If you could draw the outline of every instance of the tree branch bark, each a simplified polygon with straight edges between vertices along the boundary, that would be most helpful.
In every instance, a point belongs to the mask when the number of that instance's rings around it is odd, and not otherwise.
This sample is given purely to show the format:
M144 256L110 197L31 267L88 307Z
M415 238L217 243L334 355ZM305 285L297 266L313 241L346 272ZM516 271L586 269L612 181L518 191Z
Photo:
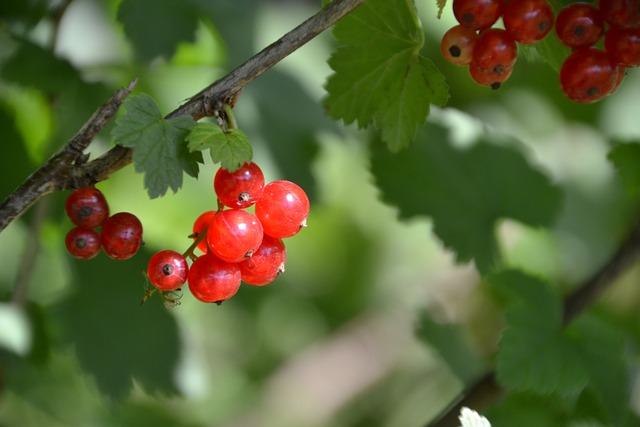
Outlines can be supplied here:
M0 233L12 221L23 213L36 201L45 195L60 190L92 185L108 178L111 174L127 165L131 162L132 150L127 148L116 146L96 159L84 164L77 164L82 152L106 123L114 114L133 87L131 86L118 92L100 109L94 115L68 144L28 178L23 184L0 204ZM362 4L366 0L334 0L314 15L223 77L201 91L166 116L168 118L184 115L190 115L196 120L206 116L210 116L219 111L221 105L232 102L245 86L302 46L337 22L341 18ZM105 122L96 120L96 115Z
M626 270L640 258L640 221L632 229L618 249L606 263L588 279L577 287L564 298L564 305L563 324L566 326L587 308ZM501 398L504 392L496 381L495 370L491 370L470 385L457 396L449 406L442 411L439 415L426 425L426 427L459 427L458 415L464 406L476 409L494 403Z

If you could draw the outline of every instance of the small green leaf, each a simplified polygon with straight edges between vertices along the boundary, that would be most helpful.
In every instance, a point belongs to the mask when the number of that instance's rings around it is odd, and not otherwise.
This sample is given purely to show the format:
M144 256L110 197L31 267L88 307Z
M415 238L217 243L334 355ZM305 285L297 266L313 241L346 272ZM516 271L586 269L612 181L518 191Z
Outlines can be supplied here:
M163 196L170 187L175 192L182 186L183 171L196 178L199 170L198 162L202 162L202 158L197 154L189 153L186 149L185 138L195 123L191 117L185 116L176 117L168 120L163 118L158 107L152 98L144 94L140 94L129 97L122 107L126 113L118 118L112 133L115 143L133 149L133 160L136 171L144 173L144 184L151 198Z
M609 153L608 158L615 166L625 187L630 194L634 196L640 194L640 144L634 143L620 143L613 148Z
M201 151L206 149L210 149L210 155L214 163L221 163L222 167L232 172L238 169L246 162L250 162L253 155L252 147L244 133L237 129L231 129L225 132L217 125L209 123L198 123L187 137L188 147L191 152Z

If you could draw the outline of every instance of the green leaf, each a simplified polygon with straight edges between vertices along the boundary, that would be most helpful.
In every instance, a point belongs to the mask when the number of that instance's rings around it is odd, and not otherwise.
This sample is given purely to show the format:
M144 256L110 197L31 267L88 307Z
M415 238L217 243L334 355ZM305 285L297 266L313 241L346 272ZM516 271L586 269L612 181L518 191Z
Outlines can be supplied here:
M330 115L349 124L355 121L362 128L372 125L382 131L382 138L394 152L411 144L418 127L424 122L429 112L429 104L444 105L448 98L448 88L444 78L430 60L419 55L424 43L424 36L412 0L369 0L343 19L335 26L334 34L340 45L328 62L334 72L329 78L326 87L329 94L324 103Z
M140 94L129 97L122 107L126 112L117 119L112 134L115 143L133 149L133 160L136 171L144 173L144 184L150 197L153 198L164 195L170 187L174 193L182 186L183 176L183 171L196 178L199 170L198 163L203 159L196 153L189 153L186 149L185 138L195 123L191 117L185 116L164 120L154 100L146 94Z
M609 153L608 158L615 166L625 187L630 194L635 196L640 194L640 144L632 143L620 143L613 148Z
M211 157L214 163L221 163L221 166L232 172L238 169L246 162L250 162L252 158L253 154L252 148L246 136L239 129L231 129L225 132L217 125L210 123L198 123L191 131L187 137L188 145L188 149L193 152L209 149Z
M577 342L566 335L562 329L562 301L546 283L518 271L508 270L490 276L489 281L493 288L507 297L508 303L506 312L507 326L501 338L496 367L498 382L511 391L532 391L539 394L549 394L556 393L569 398L576 398L589 382L589 374L581 358L581 349Z
M179 43L194 41L198 20L197 11L188 2L171 0L123 0L118 10L118 20L123 24L125 33L140 57L145 60L150 60L158 56L170 57L175 51Z
M426 215L432 218L434 232L446 246L454 250L458 261L465 262L474 259L480 272L487 272L497 264L498 256L494 229L498 219L509 218L534 226L550 226L560 208L561 191L552 185L547 177L532 167L518 150L504 145L498 146L484 139L467 149L458 149L451 146L448 130L438 125L429 123L419 131L416 143L408 149L396 154L389 153L378 144L372 144L372 154L371 165L373 174L384 200L398 207L402 218Z

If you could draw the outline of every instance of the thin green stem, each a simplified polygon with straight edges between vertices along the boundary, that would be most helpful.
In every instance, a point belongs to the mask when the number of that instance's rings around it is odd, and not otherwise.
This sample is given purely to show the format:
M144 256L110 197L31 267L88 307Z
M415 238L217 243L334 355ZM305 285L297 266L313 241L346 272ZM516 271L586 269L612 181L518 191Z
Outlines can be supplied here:
M193 242L182 255L186 258L187 257L189 257L193 262L195 257L194 251L200 242L201 242L206 238L207 230L206 228L201 231L201 232L197 234L197 236Z
M229 129L238 129L237 121L236 120L231 106L227 104L225 104L223 108L226 117L227 127Z

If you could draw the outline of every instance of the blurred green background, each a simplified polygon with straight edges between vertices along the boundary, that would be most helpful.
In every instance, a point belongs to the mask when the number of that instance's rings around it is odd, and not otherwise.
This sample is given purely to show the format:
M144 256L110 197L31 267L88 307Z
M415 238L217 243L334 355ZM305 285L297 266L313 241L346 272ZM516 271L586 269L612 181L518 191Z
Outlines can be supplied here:
M149 201L139 176L129 166L99 185L114 212L129 211L138 215L145 227L145 249L129 262L114 262L101 255L89 262L79 262L66 255L63 238L72 225L63 214L64 193L48 196L0 235L0 421L6 427L65 426L186 426L263 427L422 426L448 404L466 382L490 367L503 320L492 295L478 286L481 280L472 263L460 265L432 233L427 217L400 221L396 209L381 203L369 169L369 134L327 119L321 105L333 39L327 32L286 59L243 91L236 108L237 120L254 145L255 157L269 180L284 178L299 183L313 197L309 227L288 242L287 272L265 289L243 286L236 297L221 306L201 304L185 291L181 306L167 311L157 297L140 307L144 284L142 272L151 253L162 248L185 250L194 218L216 205L212 189L213 164L202 168L199 180L186 179L182 191ZM119 1L72 0L59 21L48 13L63 2L36 0L2 0L0 30L0 197L4 197L70 137L108 95L137 76L140 90L151 94L166 113L313 13L320 2L249 0L172 0L129 2L139 22L156 22L167 4L184 3L167 28L139 27L132 44L117 19ZM442 62L438 52L439 37L455 22L449 7L440 21L433 0L417 0L427 37L426 52L445 75L452 91L448 109L432 111L430 121L450 128L454 145L465 145L483 131L518 138L518 149L565 193L561 212L552 229L536 229L505 219L497 228L497 239L508 264L545 278L565 289L587 277L611 255L637 212L638 200L625 194L606 155L614 140L640 140L640 73L631 70L618 93L595 106L570 104L560 93L556 71L539 60L521 58L510 82L497 92L476 86L464 70ZM640 345L639 289L640 268L634 268L601 299L596 312L628 333L630 349ZM194 38L188 30L175 52L168 56L163 32L178 32L197 21ZM634 389L632 407L640 411L638 357L630 350ZM111 147L107 128L89 149L94 156ZM10 302L17 283L29 291L25 305ZM424 311L423 327L430 329L427 341L416 336L415 327ZM442 346L458 360L443 360ZM452 371L450 365L464 366L465 375ZM407 196L420 182L407 182Z

